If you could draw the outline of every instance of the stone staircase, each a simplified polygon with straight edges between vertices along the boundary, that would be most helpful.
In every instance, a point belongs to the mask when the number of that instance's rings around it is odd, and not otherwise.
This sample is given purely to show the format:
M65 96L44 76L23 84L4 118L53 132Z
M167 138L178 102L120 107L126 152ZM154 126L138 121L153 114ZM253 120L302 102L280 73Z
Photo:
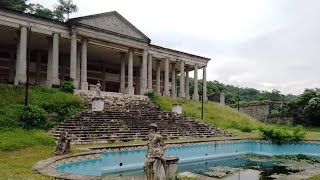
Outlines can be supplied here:
M116 93L102 92L105 103L103 112L91 112L91 100L94 96L96 92L88 91L77 91L76 93L85 99L87 103L87 108L81 113L77 117L66 120L55 127L51 130L51 134L57 139L59 134L67 129L73 138L72 142L75 144L98 143L106 143L118 141L126 141L147 140L148 130L149 123L157 123L160 134L166 139L191 138L206 138L220 136L230 136L229 133L221 129L197 121L184 115L178 115L175 113L162 111L162 109L156 106L145 96L133 96Z

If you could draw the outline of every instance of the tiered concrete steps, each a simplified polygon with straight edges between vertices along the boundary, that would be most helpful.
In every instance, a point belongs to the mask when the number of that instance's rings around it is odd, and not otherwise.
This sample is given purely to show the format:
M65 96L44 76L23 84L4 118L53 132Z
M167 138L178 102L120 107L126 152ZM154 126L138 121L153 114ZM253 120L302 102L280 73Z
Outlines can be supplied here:
M206 138L220 136L230 136L227 132L218 128L197 121L189 117L182 115L178 115L171 112L166 112L154 105L146 96L131 96L114 93L105 93L104 91L102 95L105 100L105 108L103 112L95 113L90 111L91 99L94 95L94 92L80 92L77 93L87 100L88 108L76 117L66 120L51 130L51 133L56 139L62 131L68 130L73 137L73 143L79 144L92 143L106 143L118 141L128 141L147 140L148 130L149 123L156 123L159 127L160 134L166 139L191 138Z

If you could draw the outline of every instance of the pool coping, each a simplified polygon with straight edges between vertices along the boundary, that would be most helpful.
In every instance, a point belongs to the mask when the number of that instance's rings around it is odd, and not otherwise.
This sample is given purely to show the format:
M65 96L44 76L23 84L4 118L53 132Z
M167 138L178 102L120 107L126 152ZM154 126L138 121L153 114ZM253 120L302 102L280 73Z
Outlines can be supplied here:
M43 175L58 178L64 179L95 180L107 179L112 180L129 180L142 179L137 177L129 176L121 176L123 177L115 176L108 176L104 177L98 176L80 175L68 173L61 172L55 169L57 166L82 160L96 159L100 157L101 153L113 151L138 149L146 148L146 145L139 144L141 145L122 145L118 146L98 147L88 148L90 151L78 153L71 155L70 154L57 156L43 160L37 162L31 169ZM214 142L226 143L231 142L242 142L246 141L263 142L271 142L269 141L253 139L231 139L233 140L227 139L229 140L207 140L193 141L175 142L167 143L168 145L175 146L179 146L189 144L202 144ZM303 143L319 143L319 141L303 141Z

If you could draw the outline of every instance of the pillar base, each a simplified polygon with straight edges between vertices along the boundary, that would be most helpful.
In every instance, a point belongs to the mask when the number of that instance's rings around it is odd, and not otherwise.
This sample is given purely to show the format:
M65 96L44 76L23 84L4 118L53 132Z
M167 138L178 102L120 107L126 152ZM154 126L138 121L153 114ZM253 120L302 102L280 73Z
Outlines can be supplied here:
M147 90L148 93L153 91L152 87L150 90L150 88L148 89Z
M162 94L165 96L170 96L170 91L167 91Z
M56 79L52 79L52 80L51 83L52 81L52 86L59 86L60 84L60 79L58 78Z
M14 80L14 85L25 84L26 82L26 75L17 75Z
M131 87L127 87L127 94L132 95L134 95L134 87L133 86Z
M198 101L199 101L199 95L197 94L193 94L192 99Z
M79 84L78 80L74 80L72 82L74 87L76 88L74 89L79 89Z
M170 95L172 95L172 98L177 98L177 94L175 93Z
M88 82L81 82L81 90L88 90Z
M47 80L46 83L47 88L48 87L52 87L52 85L51 80Z
M119 89L119 93L125 94L126 90L127 89L121 88Z
M179 97L181 98L185 98L185 93L179 93Z
M140 89L140 95L145 95L147 91L146 89Z

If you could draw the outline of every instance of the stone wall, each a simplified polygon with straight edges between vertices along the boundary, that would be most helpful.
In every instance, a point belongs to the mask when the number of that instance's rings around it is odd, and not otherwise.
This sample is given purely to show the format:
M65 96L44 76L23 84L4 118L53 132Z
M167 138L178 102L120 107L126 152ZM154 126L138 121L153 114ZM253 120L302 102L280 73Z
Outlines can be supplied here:
M260 105L256 105L240 106L240 107L239 111L248 115L254 118L263 122L267 121L268 116L270 113L270 105L268 104L262 104ZM236 107L235 109L237 109Z
M294 117L292 116L287 116L279 114L270 114L276 103L277 105L277 102L273 103L264 103L258 104L244 105L240 106L240 107L239 111L248 115L262 122L272 124L277 124L290 125L294 124ZM237 110L237 107L233 108Z
M269 115L267 119L266 123L273 124L289 125L290 125L294 124L294 117L292 116L276 115Z
M225 96L224 92L220 92L222 93L215 93L209 96L208 95L208 100L211 101L217 102L223 104L225 104Z

